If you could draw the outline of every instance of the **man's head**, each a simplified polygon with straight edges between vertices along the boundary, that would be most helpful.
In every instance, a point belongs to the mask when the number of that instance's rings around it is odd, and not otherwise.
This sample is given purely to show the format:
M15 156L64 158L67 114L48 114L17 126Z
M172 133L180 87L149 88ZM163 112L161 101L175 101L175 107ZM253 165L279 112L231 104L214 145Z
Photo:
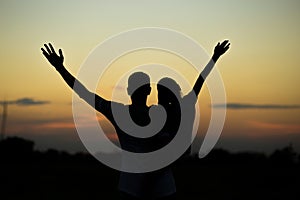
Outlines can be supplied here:
M150 83L150 78L146 73L142 72L134 72L128 79L128 84L127 91L129 96L133 99L145 98L146 97L150 94L151 90Z

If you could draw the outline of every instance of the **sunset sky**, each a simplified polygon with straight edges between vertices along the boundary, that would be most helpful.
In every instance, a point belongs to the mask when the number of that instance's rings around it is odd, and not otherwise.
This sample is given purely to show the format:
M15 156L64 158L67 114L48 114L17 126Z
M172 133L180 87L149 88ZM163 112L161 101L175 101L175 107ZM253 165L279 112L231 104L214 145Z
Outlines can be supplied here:
M44 43L52 42L56 48L62 48L65 58L65 65L74 76L91 51L99 44L111 36L131 29L143 27L158 27L176 30L192 38L204 47L210 55L216 43L229 38L232 47L218 62L217 67L223 78L228 103L236 103L227 108L227 114L224 128L217 146L233 151L251 150L269 153L276 149L292 144L296 150L300 152L300 80L299 52L300 40L300 4L298 0L241 1L237 0L221 1L177 0L153 1L136 0L120 1L112 0L87 1L71 0L60 1L54 0L40 1L28 0L24 1L2 0L0 4L1 44L0 65L0 102L9 101L6 129L6 136L19 136L34 140L38 149L54 148L74 152L84 150L75 129L72 113L72 91L43 56L40 50ZM185 71L189 64L178 57L166 52L151 50L144 50L125 55L112 64L106 79L116 81L119 77L117 69L157 62ZM210 100L207 88L203 88L199 100L201 115L199 137L204 135L210 118ZM96 93L109 99L111 90L114 86L113 82L105 81L99 83ZM99 115L100 124L104 124L110 136L114 137L112 129L103 116ZM128 103L126 96L126 85L117 92L124 96L123 103ZM155 86L148 104L155 103ZM187 80L192 83L196 79L197 74L191 74Z

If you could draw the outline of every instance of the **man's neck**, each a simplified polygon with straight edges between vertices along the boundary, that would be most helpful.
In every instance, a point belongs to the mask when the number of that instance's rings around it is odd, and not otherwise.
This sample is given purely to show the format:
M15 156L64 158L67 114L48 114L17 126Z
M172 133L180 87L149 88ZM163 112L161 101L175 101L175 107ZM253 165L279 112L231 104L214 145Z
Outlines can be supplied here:
M132 106L145 107L147 106L146 101L147 103L147 98L143 100L139 99L134 99L136 100L132 99L132 105L131 103Z
M147 107L146 102L145 103L137 102L138 103L132 102L131 106L132 104L132 106L143 107Z

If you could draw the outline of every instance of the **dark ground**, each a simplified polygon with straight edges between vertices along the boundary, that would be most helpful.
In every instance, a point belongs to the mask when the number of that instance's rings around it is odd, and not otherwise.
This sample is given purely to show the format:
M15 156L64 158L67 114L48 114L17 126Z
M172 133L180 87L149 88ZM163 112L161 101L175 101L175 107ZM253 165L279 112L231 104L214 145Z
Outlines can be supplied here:
M233 154L221 149L213 150L208 156L201 160L195 157L191 157L176 163L173 167L178 191L177 195L179 199L200 199L204 200L227 199L252 199L283 199L300 199L300 156L294 152L292 147L289 146L283 149L277 150L270 156L259 153L248 152ZM28 199L32 200L37 199L47 199L51 200L68 199L76 200L89 199L118 199L118 193L117 188L119 172L109 168L103 165L88 154L69 154L65 152L59 152L55 150L49 150L46 152L33 151L33 142L17 138L8 138L0 143L0 199Z

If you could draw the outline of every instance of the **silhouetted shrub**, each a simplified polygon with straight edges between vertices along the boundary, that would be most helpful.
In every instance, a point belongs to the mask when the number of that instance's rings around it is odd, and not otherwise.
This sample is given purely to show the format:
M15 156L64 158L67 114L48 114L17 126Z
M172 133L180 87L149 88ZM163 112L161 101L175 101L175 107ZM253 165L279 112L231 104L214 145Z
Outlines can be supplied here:
M297 154L294 150L292 146L293 145L290 145L282 149L276 150L275 149L274 153L270 155L270 161L275 164L286 165L295 164L297 161Z
M6 139L1 141L0 144L0 156L2 160L17 161L24 161L32 158L32 157L34 150L34 142L17 137L10 137Z

